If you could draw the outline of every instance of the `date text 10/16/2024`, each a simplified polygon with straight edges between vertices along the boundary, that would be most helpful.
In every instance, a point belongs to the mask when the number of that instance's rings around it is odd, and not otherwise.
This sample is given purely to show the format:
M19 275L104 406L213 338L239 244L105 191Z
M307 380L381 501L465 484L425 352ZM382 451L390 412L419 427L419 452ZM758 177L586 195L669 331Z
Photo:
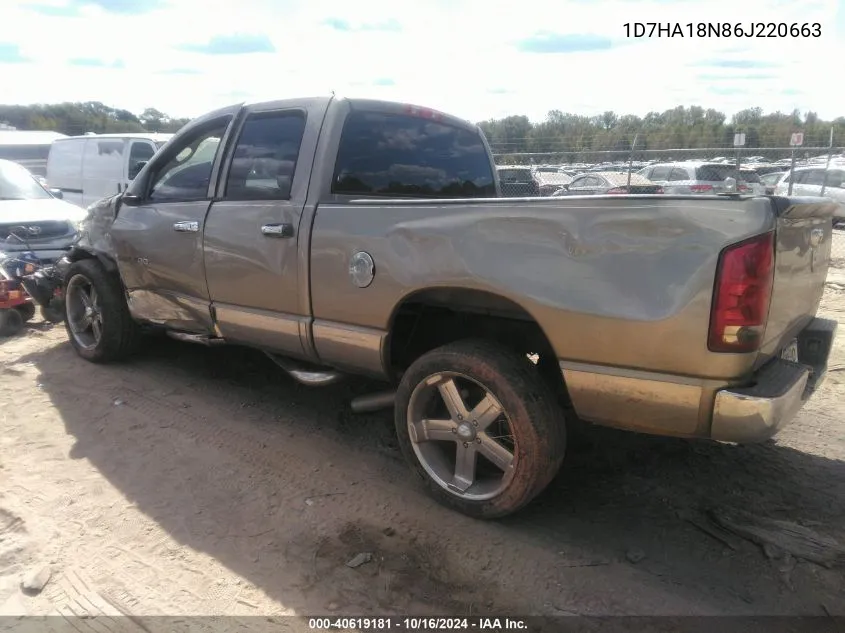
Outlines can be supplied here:
M461 630L516 631L528 632L528 623L524 620L519 618L447 617L363 617L318 617L309 619L309 629L314 631L325 630L355 630L359 631L374 630L435 631Z
M770 23L759 22L753 23L709 22L687 23L636 22L624 24L625 36L631 38L772 38L821 38L822 30L820 23Z

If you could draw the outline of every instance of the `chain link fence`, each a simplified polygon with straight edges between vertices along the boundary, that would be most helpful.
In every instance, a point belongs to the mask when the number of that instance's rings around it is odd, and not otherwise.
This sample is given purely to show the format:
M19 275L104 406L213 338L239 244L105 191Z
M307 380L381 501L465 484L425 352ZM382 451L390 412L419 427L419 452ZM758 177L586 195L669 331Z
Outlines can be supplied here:
M688 149L668 148L638 148L633 138L628 149L598 150L590 148L591 144L582 138L581 149L556 150L533 152L503 152L501 146L492 145L503 195L507 197L612 194L666 194L670 195L713 194L735 192L751 195L782 195L824 197L840 203L840 210L834 222L835 239L832 248L832 264L845 269L845 147L778 146L746 148L720 146Z

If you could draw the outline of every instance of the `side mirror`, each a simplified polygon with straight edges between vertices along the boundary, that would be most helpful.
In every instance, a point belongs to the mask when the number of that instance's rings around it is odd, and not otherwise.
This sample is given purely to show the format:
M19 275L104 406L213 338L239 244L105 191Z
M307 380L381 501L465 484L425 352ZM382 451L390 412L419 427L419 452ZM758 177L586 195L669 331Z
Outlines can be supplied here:
M131 194L125 193L121 196L120 201L121 203L128 206L136 206L140 203L141 199L139 196Z
M49 193L55 198L59 199L63 199L63 193L61 189L54 188L50 188L49 190L48 188Z

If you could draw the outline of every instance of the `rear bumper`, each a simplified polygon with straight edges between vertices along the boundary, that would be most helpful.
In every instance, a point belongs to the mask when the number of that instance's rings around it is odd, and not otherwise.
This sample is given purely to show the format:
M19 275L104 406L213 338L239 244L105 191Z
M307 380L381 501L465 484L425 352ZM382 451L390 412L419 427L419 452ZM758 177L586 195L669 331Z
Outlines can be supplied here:
M769 439L791 421L825 378L829 356L838 325L836 321L816 318L798 336L798 363L777 359L770 361L753 376L754 385L748 387L722 389L716 393L712 417L711 436L713 440L740 443L758 443Z

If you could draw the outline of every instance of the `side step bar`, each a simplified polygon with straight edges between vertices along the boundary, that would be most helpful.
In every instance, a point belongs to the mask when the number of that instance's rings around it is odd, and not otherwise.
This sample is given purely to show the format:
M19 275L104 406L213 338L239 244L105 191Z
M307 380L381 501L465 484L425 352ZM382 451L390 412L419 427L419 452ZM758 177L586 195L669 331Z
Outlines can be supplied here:
M341 380L345 376L342 373L332 369L314 367L302 362L296 361L286 357L274 354L269 352L265 352L270 359L293 378L300 383L307 386L321 387L333 384Z
M216 346L225 344L225 340L217 337L211 337L207 335L195 334L172 331L167 330L166 333L169 337L179 341L204 345L205 346Z

